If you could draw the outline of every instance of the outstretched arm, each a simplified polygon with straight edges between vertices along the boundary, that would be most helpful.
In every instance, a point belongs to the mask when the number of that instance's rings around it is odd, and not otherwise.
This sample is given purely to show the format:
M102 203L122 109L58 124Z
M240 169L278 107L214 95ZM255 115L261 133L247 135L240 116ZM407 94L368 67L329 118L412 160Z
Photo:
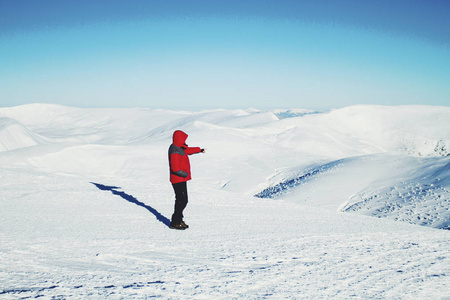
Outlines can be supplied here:
M198 147L188 147L184 149L185 153L189 155L202 152L203 153L204 153L204 149L202 149Z

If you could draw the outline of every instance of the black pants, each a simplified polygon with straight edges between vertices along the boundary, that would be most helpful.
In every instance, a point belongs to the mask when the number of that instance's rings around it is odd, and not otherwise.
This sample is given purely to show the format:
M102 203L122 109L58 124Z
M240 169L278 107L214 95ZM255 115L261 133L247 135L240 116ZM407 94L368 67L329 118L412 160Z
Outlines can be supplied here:
M182 182L173 184L172 183L175 194L176 199L175 200L175 204L174 213L172 216L172 223L175 224L180 224L180 223L183 219L183 211L187 205L188 201L187 186L186 182Z

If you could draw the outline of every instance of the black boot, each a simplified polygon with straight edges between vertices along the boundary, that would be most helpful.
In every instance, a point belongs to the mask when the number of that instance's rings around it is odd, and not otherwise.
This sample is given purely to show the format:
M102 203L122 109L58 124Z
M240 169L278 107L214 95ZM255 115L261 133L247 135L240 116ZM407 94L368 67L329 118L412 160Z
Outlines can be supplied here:
M188 225L182 220L180 224L180 225L186 229L189 228L189 225Z
M184 230L187 228L185 227L180 224L175 224L171 222L169 228L171 229Z

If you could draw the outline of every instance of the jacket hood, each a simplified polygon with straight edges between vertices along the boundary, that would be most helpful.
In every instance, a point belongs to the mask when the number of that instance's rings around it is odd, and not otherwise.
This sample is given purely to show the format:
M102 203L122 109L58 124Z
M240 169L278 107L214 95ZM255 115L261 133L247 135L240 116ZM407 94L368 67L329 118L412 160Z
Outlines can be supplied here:
M173 144L176 146L181 147L185 145L186 140L188 136L187 134L180 130L176 130L173 134Z

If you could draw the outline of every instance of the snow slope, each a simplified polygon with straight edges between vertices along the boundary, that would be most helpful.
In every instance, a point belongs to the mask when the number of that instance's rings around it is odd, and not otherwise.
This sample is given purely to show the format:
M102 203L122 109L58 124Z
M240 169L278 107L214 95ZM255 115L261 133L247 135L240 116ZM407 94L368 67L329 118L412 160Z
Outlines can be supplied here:
M354 106L322 113L305 110L214 110L197 112L144 109L83 109L44 104L35 104L0 109L0 166L1 170L0 227L0 299L34 298L143 299L153 297L192 299L280 298L325 299L444 299L450 297L450 233L449 229L450 173L450 108L425 106L384 107L380 106ZM207 148L207 153L191 156L193 179L189 184L190 202L185 214L189 229L182 232L169 230L167 224L173 210L173 192L168 180L167 151L174 129L184 129L189 135L188 144Z
M0 118L0 152L12 150L20 148L33 146L45 143L45 139L30 130L14 119L4 118Z

